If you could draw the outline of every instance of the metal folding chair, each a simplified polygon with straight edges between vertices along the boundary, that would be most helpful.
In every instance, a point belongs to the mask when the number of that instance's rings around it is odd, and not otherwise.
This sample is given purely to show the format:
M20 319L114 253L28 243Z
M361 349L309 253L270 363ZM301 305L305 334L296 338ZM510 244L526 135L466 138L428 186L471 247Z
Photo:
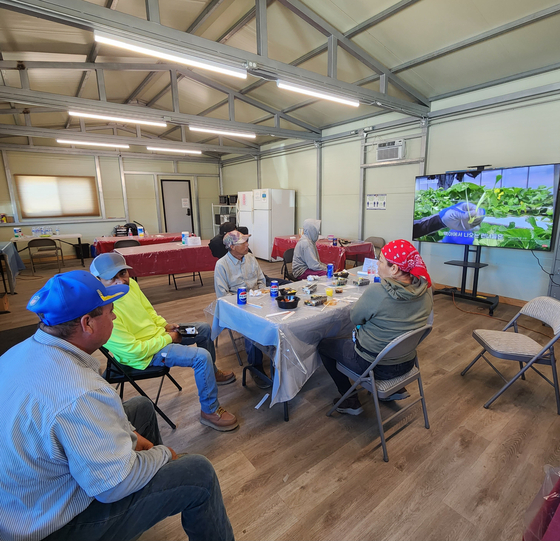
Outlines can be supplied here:
M429 423L420 371L417 356L415 358L415 364L411 371L401 376L388 380L375 380L374 367L385 358L398 358L412 351L428 336L432 329L431 323L420 328L406 333L396 338L384 348L366 370L361 374L356 373L341 363L337 362L337 369L355 382L352 386L327 413L327 416L331 416L341 402L354 393L359 385L371 392L375 409L380 435L384 461L389 462L383 425L388 423L396 417L400 416L417 403L421 401L425 423L425 427L429 430ZM398 390L415 381L418 382L420 397L416 399L386 419L382 418L378 399L386 399Z
M170 368L165 366L149 366L143 370L131 368L118 362L107 348L101 346L100 350L107 359L107 366L103 376L106 381L111 384L117 383L117 390L120 386L120 397L123 398L125 383L130 383L136 390L141 395L151 400L157 413L175 430L176 426L157 405L160 395L164 380L166 376L172 381L179 391L182 391L182 387L178 383L170 374ZM146 394L136 382L140 380L152 379L161 377L161 380L155 402Z
M482 345L483 349L475 358L461 373L463 377L477 361L482 357L499 376L504 380L505 384L491 399L484 404L484 408L488 408L491 404L519 378L525 379L525 373L531 368L553 387L555 392L558 413L560 416L560 394L554 349L554 345L560 337L560 301L546 296L541 296L529 301L507 325L501 331L478 329L473 331L473 338ZM554 335L545 346L541 346L538 342L518 331L518 319L522 314L538 320L548 325L552 328ZM520 370L509 381L488 359L484 353L489 353L494 357L519 363ZM549 379L534 366L535 364L551 366L553 381ZM507 332L509 328L513 328L513 332Z

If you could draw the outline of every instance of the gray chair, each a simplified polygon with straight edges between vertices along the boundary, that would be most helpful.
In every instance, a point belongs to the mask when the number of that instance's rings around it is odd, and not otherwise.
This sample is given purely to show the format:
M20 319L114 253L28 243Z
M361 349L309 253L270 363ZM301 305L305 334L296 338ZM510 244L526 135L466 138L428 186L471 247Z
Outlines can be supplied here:
M128 247L139 246L141 245L139 241L134 239L122 239L124 240L119 240L114 243L114 247L115 249Z
M557 412L560 416L560 394L554 349L554 345L560 337L560 301L546 296L542 296L529 301L505 327L502 331L479 329L473 331L473 338L482 345L483 349L475 358L461 373L463 377L477 361L482 357L500 377L504 380L505 384L491 399L484 404L484 408L488 408L491 404L519 378L525 379L525 373L531 368L554 388L556 398ZM518 320L521 314L538 320L550 326L555 335L542 347L538 342L518 331ZM499 359L518 362L520 369L509 381L486 357L485 352ZM536 365L547 365L551 367L553 380L552 382L534 366ZM512 327L514 332L506 332Z
M384 238L372 236L367 238L366 238L364 242L370 242L373 246L376 259L378 259L382 249L386 243ZM364 255L357 254L354 258L347 258L348 261L355 260L354 268L358 266L364 262Z
M31 263L32 274L35 275L35 265L37 260L41 261L42 259L56 257L59 274L61 270L59 255L62 251L60 247L59 247L54 239L42 238L40 239L34 239L29 241L27 246Z
M388 456L383 425L388 423L396 417L401 415L421 401L425 423L425 427L429 430L429 423L420 371L417 356L415 358L415 365L409 372L399 377L388 380L376 380L374 374L374 367L385 358L391 358L400 357L414 350L431 332L433 326L429 324L417 329L403 334L395 339L384 348L366 370L361 374L356 373L341 363L337 362L337 369L354 381L353 385L327 413L327 417L332 415L341 402L351 395L359 385L370 392L372 396L378 424L383 452L383 460L388 463ZM386 419L382 418L378 399L386 399L400 389L414 382L418 382L420 397L416 399Z

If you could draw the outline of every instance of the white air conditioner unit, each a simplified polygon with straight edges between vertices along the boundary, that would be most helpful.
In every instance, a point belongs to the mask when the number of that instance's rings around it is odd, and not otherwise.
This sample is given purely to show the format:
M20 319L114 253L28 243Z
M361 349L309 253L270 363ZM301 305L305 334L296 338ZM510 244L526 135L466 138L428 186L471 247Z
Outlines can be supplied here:
M405 152L405 141L402 139L398 139L394 140L381 142L377 144L376 156L377 162L384 161L390 161L403 159Z

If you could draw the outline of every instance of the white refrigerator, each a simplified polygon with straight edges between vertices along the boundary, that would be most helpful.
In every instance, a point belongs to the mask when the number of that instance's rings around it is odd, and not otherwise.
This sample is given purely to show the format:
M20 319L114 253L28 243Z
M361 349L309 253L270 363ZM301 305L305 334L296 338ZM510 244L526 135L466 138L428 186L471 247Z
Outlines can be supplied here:
M271 255L274 238L278 236L288 236L294 234L295 222L295 190L271 189L255 189L253 193L253 205L252 244L251 249L256 258L272 261Z
M243 192L238 192L237 207L237 222L238 226L244 226L248 228L249 234L253 235L253 191L247 191ZM253 252L253 237L251 236L249 240L249 247Z

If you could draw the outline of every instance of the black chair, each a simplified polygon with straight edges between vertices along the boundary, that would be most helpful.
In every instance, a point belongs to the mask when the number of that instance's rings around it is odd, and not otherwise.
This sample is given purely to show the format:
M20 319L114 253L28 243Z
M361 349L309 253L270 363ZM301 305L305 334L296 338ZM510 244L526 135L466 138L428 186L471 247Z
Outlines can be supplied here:
M139 241L134 239L122 239L124 240L119 240L114 243L114 247L115 249L128 247L139 246L141 245Z
M170 368L166 367L150 366L143 370L135 369L118 362L107 348L101 346L100 350L107 359L107 365L103 377L109 384L117 384L117 390L120 386L120 397L123 398L125 383L129 383L136 389L138 393L152 401L155 409L164 420L175 430L176 426L157 405L160 395L163 383L166 376L172 381L179 391L182 391L182 387L178 383L170 374ZM136 382L137 381L156 378L162 377L155 402L146 394Z
M288 265L291 265L293 260L294 249L290 248L284 252L283 257L283 264L281 269L281 273L283 273L284 280L289 280L293 282L298 280L293 275Z

